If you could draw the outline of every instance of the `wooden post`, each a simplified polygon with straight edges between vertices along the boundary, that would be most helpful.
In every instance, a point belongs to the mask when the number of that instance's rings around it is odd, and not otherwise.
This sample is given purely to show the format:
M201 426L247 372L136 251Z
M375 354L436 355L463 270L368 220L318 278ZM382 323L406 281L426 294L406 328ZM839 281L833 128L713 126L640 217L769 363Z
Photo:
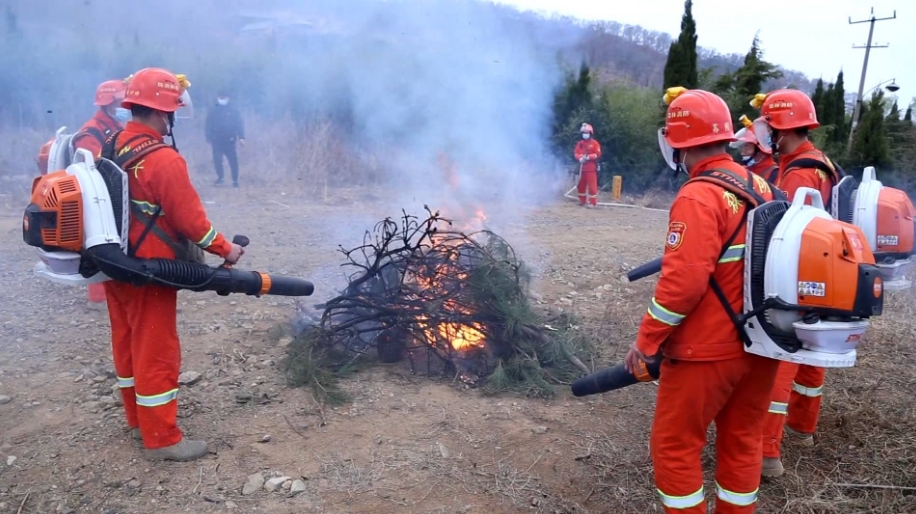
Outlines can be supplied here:
M622 177L619 175L614 175L612 181L612 194L613 200L618 201L620 200L622 191Z

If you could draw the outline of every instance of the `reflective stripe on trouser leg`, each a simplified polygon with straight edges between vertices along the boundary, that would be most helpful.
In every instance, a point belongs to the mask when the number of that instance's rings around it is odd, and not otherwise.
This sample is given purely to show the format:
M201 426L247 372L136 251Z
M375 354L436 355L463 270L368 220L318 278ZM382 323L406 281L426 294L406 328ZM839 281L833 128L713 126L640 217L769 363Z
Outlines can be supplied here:
M668 495L659 489L657 489L662 502L665 507L673 509L686 509L694 507L704 502L705 500L705 496L703 486L699 490L694 493L684 496L676 496Z
M133 377L125 378L119 376L117 379L119 388L123 389L126 388L131 388L135 387L135 381Z
M768 412L774 414L787 415L788 411L788 404L783 402L771 401Z
M758 488L749 493L738 493L724 489L717 481L716 485L717 491L717 499L730 503L734 505L743 507L752 505L757 501L758 495Z
M823 391L823 386L813 388L800 385L794 381L792 385L792 390L797 393L811 398L815 398L821 396Z
M654 319L670 326L677 326L682 322L685 316L674 312L667 309L662 306L656 301L655 297L652 297L648 310L649 315Z
M145 396L137 394L136 397L138 406L149 407L159 407L177 399L178 390L177 388L161 394L149 396Z

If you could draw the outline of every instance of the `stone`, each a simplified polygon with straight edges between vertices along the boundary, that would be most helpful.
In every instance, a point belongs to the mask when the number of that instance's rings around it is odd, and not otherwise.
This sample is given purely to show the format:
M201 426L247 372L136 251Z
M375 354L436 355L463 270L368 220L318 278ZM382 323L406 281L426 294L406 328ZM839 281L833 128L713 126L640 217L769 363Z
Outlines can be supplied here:
M251 475L248 477L242 489L242 495L250 495L260 489L264 484L264 479L263 475L259 472Z
M8 455L6 462L7 466L12 466L15 462L17 459L17 457L15 456L10 455L9 457Z
M11 402L12 398L9 396L4 395L0 395L0 405L3 405Z
M128 482L127 487L131 489L136 489L140 488L141 484L140 480L135 478Z
M202 378L202 374L194 371L187 371L179 375L179 384L188 386L193 385L200 381Z
M300 479L297 479L292 482L290 490L290 494L298 494L306 491L306 485L304 481Z
M544 426L537 426L532 428L532 432L536 434L543 434L547 432L548 428Z
M291 479L288 477L283 476L279 477L272 478L265 483L264 487L267 491L271 491L271 492L279 490L282 486L283 483Z
M226 501L225 505L227 509L232 510L233 510L239 507L238 506L235 502L230 501Z

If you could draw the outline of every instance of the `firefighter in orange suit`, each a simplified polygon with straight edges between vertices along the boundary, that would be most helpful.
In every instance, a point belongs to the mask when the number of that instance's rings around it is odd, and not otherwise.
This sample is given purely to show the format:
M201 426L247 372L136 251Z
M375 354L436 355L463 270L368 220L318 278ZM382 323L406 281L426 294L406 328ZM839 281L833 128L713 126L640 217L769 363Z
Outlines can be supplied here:
M574 151L574 157L580 164L580 173L577 187L580 206L592 208L597 206L598 190L598 177L597 162L601 155L601 148L599 142L593 138L595 132L590 124L583 123L580 129L582 139L576 145Z
M755 96L752 105L761 109L761 117L754 121L754 129L762 144L769 144L779 159L779 170L776 185L786 193L791 201L798 188L805 187L819 190L826 206L831 202L832 188L840 179L831 159L815 148L808 138L808 130L819 127L814 106L810 98L800 91L783 89ZM763 434L763 476L781 476L784 472L780 451L784 430L802 446L811 446L818 420L826 369L781 361Z
M709 425L716 423L716 492L715 513L753 513L756 507L761 465L761 433L778 362L746 352L733 321L711 285L717 284L733 312L741 312L743 299L744 247L747 203L722 186L702 180L700 174L707 172L736 175L765 201L773 199L771 186L736 163L727 152L728 143L735 140L728 107L720 97L705 91L670 87L664 98L668 106L665 127L659 130L659 142L669 167L690 176L672 204L661 275L636 339L624 362L631 373L640 361L646 362L661 352L663 356L656 407L650 443L656 485L666 514L701 514L707 512L701 458Z
M769 146L765 146L760 143L754 132L753 124L746 116L742 115L740 120L745 126L735 134L737 141L730 143L730 147L738 149L741 155L742 164L748 169L774 185L777 180L778 168L772 156L772 152Z
M130 111L120 106L120 102L123 100L126 87L125 80L109 80L99 85L95 94L95 105L99 107L98 111L81 128L72 138L72 143L75 149L84 149L89 151L97 158L106 139L113 133L123 127L130 117ZM89 305L93 308L102 308L106 300L105 291L102 284L92 284L88 285L89 293Z
M112 156L157 145L157 149L123 165L129 177L130 199L146 216L141 219L132 215L129 231L130 251L139 258L176 258L175 251L157 232L173 240L187 239L206 251L224 258L231 264L235 264L244 252L240 246L228 242L210 223L199 198L190 181L185 161L174 148L161 144L165 135L170 135L175 112L181 106L185 88L191 85L182 77L160 68L146 68L136 73L127 88L122 106L131 110L133 121L112 138ZM114 360L128 424L135 438L142 438L148 459L191 460L208 454L207 442L186 439L176 424L180 348L176 325L177 289L157 285L137 286L108 280L105 284L109 302ZM147 225L153 223L156 229L144 232Z

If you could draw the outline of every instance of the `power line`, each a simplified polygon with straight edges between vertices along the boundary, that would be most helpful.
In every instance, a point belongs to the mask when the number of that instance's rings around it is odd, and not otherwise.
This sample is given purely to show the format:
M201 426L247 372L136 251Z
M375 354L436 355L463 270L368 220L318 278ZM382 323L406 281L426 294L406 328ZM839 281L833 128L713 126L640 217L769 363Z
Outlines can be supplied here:
M847 152L851 151L852 144L855 131L857 125L862 103L869 55L872 48L887 48L890 44L880 45L872 45L875 22L896 19L896 9L891 17L879 18L875 17L873 8L871 8L871 17L865 20L853 21L849 16L849 24L870 23L868 39L865 46L858 46L852 45L854 49L865 48L865 54L858 92L854 109L849 138L847 145Z

